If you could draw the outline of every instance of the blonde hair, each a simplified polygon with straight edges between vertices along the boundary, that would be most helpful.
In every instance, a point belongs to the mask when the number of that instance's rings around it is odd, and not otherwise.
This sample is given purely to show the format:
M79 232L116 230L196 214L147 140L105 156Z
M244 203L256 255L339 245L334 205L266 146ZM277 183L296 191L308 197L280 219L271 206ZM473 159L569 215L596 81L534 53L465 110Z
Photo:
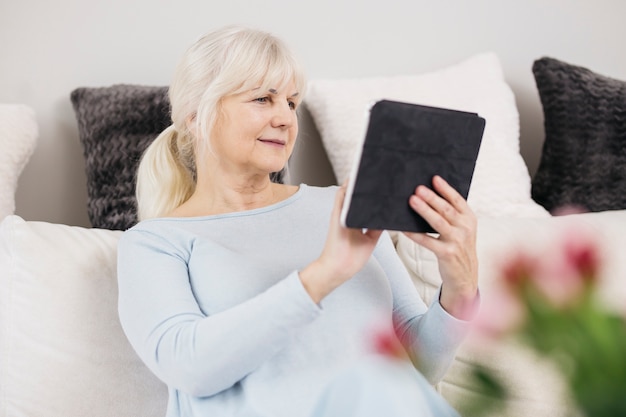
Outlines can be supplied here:
M163 216L182 204L194 193L196 182L196 159L210 150L210 137L218 115L222 98L260 87L261 91L279 88L292 80L301 97L305 93L306 81L304 74L294 57L282 41L269 33L258 30L233 26L229 26L203 36L186 51L176 69L168 92L173 124L162 132L147 149L143 156L138 169L136 194L139 220ZM190 132L190 125L195 125L194 132Z

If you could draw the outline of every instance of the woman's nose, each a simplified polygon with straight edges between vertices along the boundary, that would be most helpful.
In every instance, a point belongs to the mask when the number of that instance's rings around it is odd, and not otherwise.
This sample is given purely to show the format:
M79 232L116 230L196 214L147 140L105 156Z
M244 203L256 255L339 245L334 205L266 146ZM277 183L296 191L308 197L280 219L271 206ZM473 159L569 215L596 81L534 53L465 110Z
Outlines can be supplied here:
M274 113L272 119L272 127L279 127L288 128L292 126L296 118L296 114L291 107L291 104L287 102L283 103L276 103L274 109Z

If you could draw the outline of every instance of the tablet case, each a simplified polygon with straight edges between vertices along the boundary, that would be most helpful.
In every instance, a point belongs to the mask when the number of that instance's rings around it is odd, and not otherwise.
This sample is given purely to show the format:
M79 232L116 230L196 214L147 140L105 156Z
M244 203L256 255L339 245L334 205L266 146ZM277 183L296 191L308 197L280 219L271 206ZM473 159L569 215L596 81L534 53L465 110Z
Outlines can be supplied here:
M369 122L363 145L356 157L347 190L340 221L347 227L417 232L436 232L433 228L409 206L408 200L418 185L423 184L432 189L432 177L439 174L466 199L468 195L486 120L474 113L387 100L382 100L375 103L370 110Z

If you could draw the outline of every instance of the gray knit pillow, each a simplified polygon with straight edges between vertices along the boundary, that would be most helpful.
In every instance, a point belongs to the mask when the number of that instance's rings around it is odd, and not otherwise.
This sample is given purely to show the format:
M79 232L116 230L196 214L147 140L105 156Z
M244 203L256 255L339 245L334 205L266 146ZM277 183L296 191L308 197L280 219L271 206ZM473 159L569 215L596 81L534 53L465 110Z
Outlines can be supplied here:
M136 200L134 195L136 170L142 154L147 147L161 131L171 124L167 87L158 87L120 84L107 87L85 87L74 90L70 96L78 122L79 136L83 149L86 165L88 200L88 215L93 227L120 230L125 230L137 222Z
M107 87L84 87L75 89L70 95L78 123L79 135L83 148L86 165L88 200L88 216L93 227L120 230L125 230L137 223L137 214L135 192L136 172L141 156L147 147L171 122L169 101L166 87L119 84ZM272 174L272 181L283 182L283 171Z
M544 57L534 62L533 72L544 111L545 137L541 161L532 183L532 198L551 212L563 206L578 206L589 211L626 209L626 82L602 76L582 67L576 66L550 58Z

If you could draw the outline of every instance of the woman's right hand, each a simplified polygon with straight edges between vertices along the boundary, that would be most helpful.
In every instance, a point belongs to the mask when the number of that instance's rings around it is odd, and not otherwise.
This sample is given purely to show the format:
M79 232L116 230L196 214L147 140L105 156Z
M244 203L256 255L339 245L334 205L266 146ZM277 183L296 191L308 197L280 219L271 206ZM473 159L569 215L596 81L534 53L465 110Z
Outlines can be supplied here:
M337 190L326 242L319 258L300 271L300 278L305 288L314 301L318 303L327 295L358 272L365 264L370 257L377 243L382 231L378 230L364 230L344 227L340 222L340 215L346 191L345 184Z

